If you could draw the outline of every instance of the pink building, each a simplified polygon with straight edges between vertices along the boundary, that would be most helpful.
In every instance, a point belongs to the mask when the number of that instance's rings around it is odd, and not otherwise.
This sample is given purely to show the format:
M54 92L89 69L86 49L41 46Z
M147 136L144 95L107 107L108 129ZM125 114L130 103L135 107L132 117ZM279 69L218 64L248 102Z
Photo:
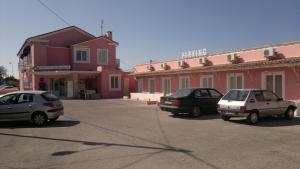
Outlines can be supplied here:
M120 60L116 58L116 48L119 44L113 40L112 34L109 30L106 35L97 37L75 26L71 26L63 29L28 38L24 43L18 53L19 59L19 64L20 88L24 90L46 90L51 92L58 96L68 98L92 97L93 98L110 98L127 96L134 88L135 81L128 74L119 68Z
M287 43L246 49L235 51L207 55L204 57L192 57L184 59L177 59L168 61L136 65L132 74L137 80L138 92L130 94L133 99L147 100L159 100L160 96L172 93L181 88L194 87L210 87L215 88L224 94L230 89L239 88L259 88L271 90L281 97L291 100L300 100L300 42L291 42Z

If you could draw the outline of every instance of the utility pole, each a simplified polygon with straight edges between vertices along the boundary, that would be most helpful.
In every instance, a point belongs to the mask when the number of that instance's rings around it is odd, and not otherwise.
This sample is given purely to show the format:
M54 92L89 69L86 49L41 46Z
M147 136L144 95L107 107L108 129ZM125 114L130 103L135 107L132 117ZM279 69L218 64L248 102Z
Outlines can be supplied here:
M11 65L11 76L13 77L14 76L13 67L13 63L11 62L8 63Z
M101 36L103 36L103 29L104 21L105 20L101 19Z

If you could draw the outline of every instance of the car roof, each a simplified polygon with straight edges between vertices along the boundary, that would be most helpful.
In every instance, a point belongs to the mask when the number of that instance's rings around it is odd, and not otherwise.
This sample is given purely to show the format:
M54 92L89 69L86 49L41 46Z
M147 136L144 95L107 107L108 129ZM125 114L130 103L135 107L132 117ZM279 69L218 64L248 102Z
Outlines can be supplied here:
M9 93L6 94L18 94L22 93L35 94L40 94L48 92L46 91L32 90L25 90L21 91L17 91Z
M200 89L213 89L215 88L209 88L195 87L192 87L188 88L184 88L187 89L193 89L191 90ZM215 89L215 90L216 90L217 89Z
M266 89L258 89L254 88L251 88L247 89L230 89L233 90L246 91L266 91Z

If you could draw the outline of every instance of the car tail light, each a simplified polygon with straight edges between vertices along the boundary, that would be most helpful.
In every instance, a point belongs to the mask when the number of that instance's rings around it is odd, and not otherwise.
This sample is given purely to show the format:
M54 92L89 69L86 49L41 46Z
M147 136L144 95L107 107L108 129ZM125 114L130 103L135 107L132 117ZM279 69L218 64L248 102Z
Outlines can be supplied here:
M173 99L172 104L176 106L180 106L181 103L180 100L174 100Z
M164 102L164 98L160 98L160 103L163 103Z
M240 106L240 110L242 111L246 111L246 106Z
M49 107L53 107L51 108L55 107L53 103L47 102L42 105Z

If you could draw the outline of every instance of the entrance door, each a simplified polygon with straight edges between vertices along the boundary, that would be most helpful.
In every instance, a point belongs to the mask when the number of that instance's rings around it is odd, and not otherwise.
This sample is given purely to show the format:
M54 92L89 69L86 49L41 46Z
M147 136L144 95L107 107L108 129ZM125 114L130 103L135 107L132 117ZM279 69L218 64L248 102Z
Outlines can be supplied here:
M66 89L65 80L64 78L60 78L56 79L57 78L51 78L49 83L49 91L55 95L58 96L66 96Z
M278 96L280 97L284 97L284 76L283 72L272 72L270 73L263 73L262 77L262 88L267 90L272 91Z
M71 98L74 96L73 92L74 94L73 89L74 91L73 86L73 81L69 80L68 82L67 80L67 97Z
M124 96L129 96L129 79L128 78L124 78Z

